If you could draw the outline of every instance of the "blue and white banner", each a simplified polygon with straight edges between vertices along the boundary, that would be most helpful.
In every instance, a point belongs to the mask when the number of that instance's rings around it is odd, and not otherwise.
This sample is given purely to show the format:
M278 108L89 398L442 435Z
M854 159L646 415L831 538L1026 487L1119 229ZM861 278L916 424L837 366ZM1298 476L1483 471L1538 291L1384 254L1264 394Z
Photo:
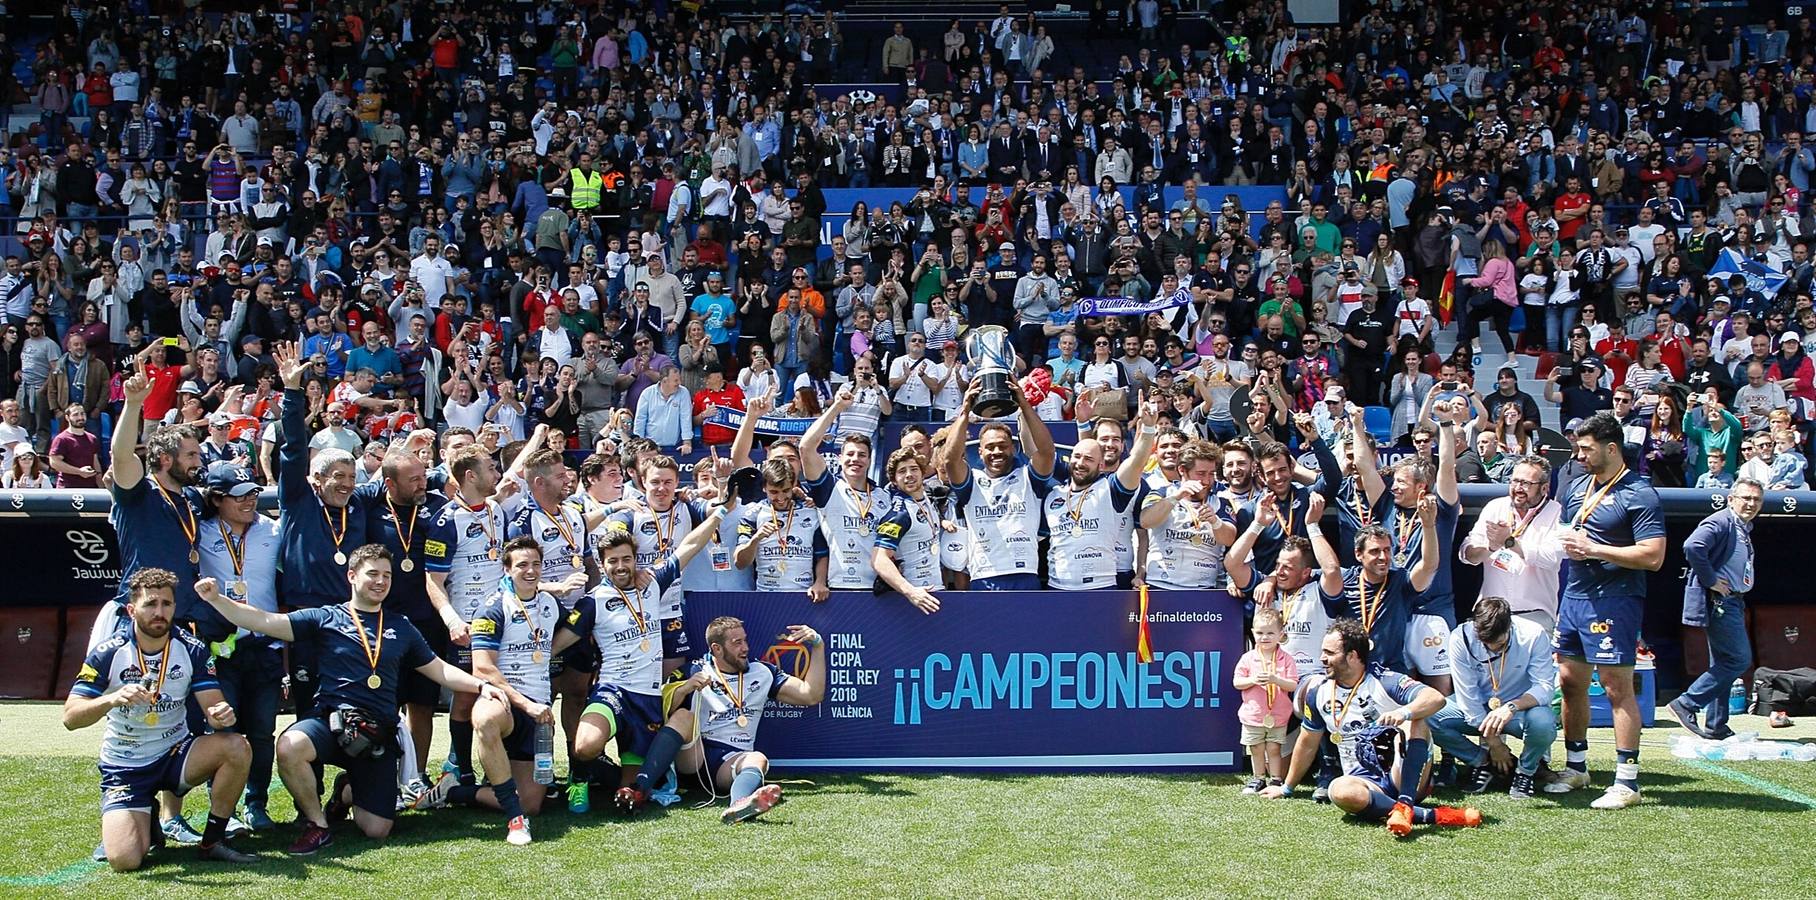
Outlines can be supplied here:
M761 434L782 437L799 437L805 433L815 420L810 418L790 418L771 415L767 415L758 419L754 430ZM735 430L741 428L748 415L743 411L722 406L715 406L711 421L716 424Z
M1169 295L1155 297L1149 300L1120 297L1086 297L1076 301L1077 314L1081 316L1141 316L1153 312L1159 312L1185 305L1191 301L1190 288L1181 287Z
M1242 651L1242 604L1222 591L1151 592L1149 610L1153 662L1137 661L1138 596L1134 591L943 592L940 612L924 615L898 595L838 592L826 603L812 604L805 595L688 592L687 621L697 648L705 648L704 629L716 617L728 615L743 619L753 659L766 660L793 677L807 674L808 651L779 637L793 624L812 625L827 642L827 693L822 703L804 709L772 703L763 711L755 748L789 768L863 770L1232 770L1242 758L1236 712L1241 696L1229 683Z
M1779 266L1772 262L1748 259L1734 249L1723 249L1718 258L1708 271L1709 278L1721 278L1724 283L1731 274L1739 273L1746 277L1749 290L1758 292L1768 300L1772 300L1789 279Z

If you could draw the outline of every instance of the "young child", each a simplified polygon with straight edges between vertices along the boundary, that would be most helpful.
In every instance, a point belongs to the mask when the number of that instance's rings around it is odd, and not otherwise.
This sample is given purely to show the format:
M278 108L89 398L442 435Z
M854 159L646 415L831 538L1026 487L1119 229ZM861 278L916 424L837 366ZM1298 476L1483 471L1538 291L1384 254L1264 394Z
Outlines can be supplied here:
M1282 748L1292 708L1292 695L1297 683L1297 669L1293 657L1281 647L1283 625L1279 610L1264 606L1256 611L1251 632L1256 646L1241 657L1234 671L1232 685L1242 692L1242 702L1238 710L1241 732L1240 743L1248 749L1254 775L1243 788L1243 793L1256 794L1267 786L1280 784L1285 772Z
M1775 446L1773 485L1783 484L1786 490L1803 490L1807 485L1806 477L1807 463L1798 446L1798 434L1792 427L1786 427L1782 429L1775 429L1772 436Z
M1726 453L1720 449L1710 449L1707 455L1707 471L1698 478L1695 488L1702 490L1716 490L1725 491L1732 488L1735 478L1734 474L1726 470Z

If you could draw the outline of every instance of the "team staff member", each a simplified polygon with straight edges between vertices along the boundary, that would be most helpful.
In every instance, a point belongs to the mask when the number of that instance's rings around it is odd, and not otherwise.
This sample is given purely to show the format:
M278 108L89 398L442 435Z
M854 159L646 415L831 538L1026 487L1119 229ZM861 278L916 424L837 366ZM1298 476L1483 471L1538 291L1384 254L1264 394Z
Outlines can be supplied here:
M306 824L288 853L310 856L332 843L330 825L350 808L355 822L368 839L382 839L391 832L397 803L395 712L401 675L406 666L453 690L505 701L499 689L455 668L435 656L421 636L405 619L387 615L384 606L392 584L392 559L388 549L373 543L354 549L346 568L352 596L348 603L276 614L233 602L212 578L197 582L196 592L235 625L294 644L313 643L322 669L315 709L284 732L277 745L279 771ZM327 812L320 801L318 767L331 764L344 770L334 783Z
M631 509L615 513L608 520L608 527L626 531L635 541L640 567L652 568L671 552L679 536L689 533L707 514L701 506L679 499L679 464L671 456L657 455L639 465L639 481L643 488L643 502ZM659 613L664 647L665 673L677 671L692 652L684 622L685 591L678 579L662 593Z
M1728 727L1727 689L1751 664L1751 649L1745 626L1745 598L1755 584L1755 549L1750 536L1754 520L1763 505L1764 485L1752 478L1741 478L1729 492L1726 508L1702 520L1684 545L1684 554L1691 573L1685 591L1682 618L1683 624L1704 627L1708 641L1711 665L1686 691L1668 705L1685 729L1704 738L1723 738L1733 733ZM1699 725L1696 718L1699 708L1706 711L1706 719Z
M708 548L704 562L687 568L683 573L683 588L692 591L754 591L753 571L737 568L733 555L738 541L736 531L741 512L741 497L727 497L728 513L722 517L718 532ZM732 471L730 460L714 454L709 463L695 466L695 497L701 497L716 493L720 497L729 489L729 477Z
M971 405L981 387L975 380L968 388L949 429L941 463L946 482L952 487L952 502L961 515L970 536L967 558L968 588L975 591L1039 590L1039 540L1042 523L1042 504L1054 486L1055 450L1052 434L1021 391L1016 392L1020 416L1021 447L1027 461L1018 460L1016 436L1006 423L986 423L976 437L981 469L970 469L966 455L966 441L972 416Z
M162 569L141 568L123 580L130 626L89 652L63 707L63 725L73 731L107 720L99 762L101 775L102 843L107 863L116 871L136 870L155 841L157 792L170 790L180 796L203 782L210 785L210 814L198 849L202 859L245 864L258 858L231 848L224 839L250 764L252 750L243 736L227 731L235 725L234 709L223 698L206 645L174 625L176 576ZM202 736L192 733L185 708L192 700L204 710L204 721L216 732Z
M792 625L780 640L805 647L809 655L807 672L800 678L789 676L768 661L749 662L749 641L742 620L724 615L710 622L705 632L710 654L692 664L688 679L675 690L672 702L678 706L687 702L698 725L699 740L682 751L676 760L676 768L711 780L711 791L729 790L730 803L721 820L728 825L753 819L783 801L781 786L762 784L770 762L766 755L754 750L755 737L769 701L800 707L816 705L824 698L827 672L823 640L812 627Z
M542 585L569 611L598 579L598 566L594 551L595 542L580 512L562 502L567 494L567 471L557 450L539 448L540 438L546 434L546 427L540 425L521 458L523 490L504 503L505 540L527 535L535 538L543 550ZM593 678L599 667L597 651L589 642L579 641L553 656L554 691L562 698L560 714L569 752L570 774L574 772L576 732ZM581 792L578 811L585 812L586 793ZM570 805L577 803L570 789Z
M1232 513L1213 492L1219 460L1213 445L1195 440L1177 452L1177 470L1182 479L1160 488L1151 487L1141 507L1140 526L1148 531L1147 551L1142 578L1148 585L1167 590L1222 589L1226 584L1226 548L1237 538Z
M805 591L812 602L824 602L828 597L828 553L825 535L819 526L820 512L797 497L797 477L794 469L784 459L768 459L759 467L766 501L748 505L741 514L737 533L740 542L734 558L740 568L755 567L756 589L762 592L784 592Z
M1295 485L1294 480L1295 466L1285 445L1270 441L1262 443L1252 451L1260 473L1262 497L1273 496L1279 519L1256 541L1254 567L1261 571L1272 571L1281 543L1287 535L1307 536L1306 523L1311 518L1310 507L1314 495L1320 498L1319 510L1328 503L1335 492L1340 476L1340 468L1328 446L1319 435L1309 415L1298 415L1295 420L1305 440L1310 446L1320 474L1317 482L1309 486ZM1237 508L1235 523L1237 530L1245 530L1256 515L1255 503Z
M280 500L281 561L280 596L290 609L310 609L342 603L347 591L343 573L353 550L365 544L366 514L352 507L357 478L353 456L337 448L322 449L311 458L305 416L307 405L302 379L309 366L292 343L283 343L273 353L284 388L282 428L277 478ZM289 697L298 716L312 712L319 675L314 643L289 646Z
M1490 499L1457 550L1459 558L1466 564L1483 566L1481 595L1505 598L1515 616L1536 623L1546 635L1555 629L1562 550L1557 540L1562 506L1549 496L1551 465L1543 456L1530 455L1513 465L1507 497Z
M481 447L470 444L454 451L447 463L454 494L429 524L422 544L427 598L449 634L447 660L464 671L473 671L468 622L491 596L504 576L502 549L506 527L502 510L492 498L500 482L497 464ZM456 694L450 706L450 765L463 782L472 782L472 694Z
M1059 590L1092 590L1118 587L1118 546L1130 539L1118 537L1118 528L1141 487L1141 472L1158 432L1158 402L1143 396L1140 407L1138 436L1133 451L1111 475L1104 474L1112 452L1096 438L1080 438L1068 461L1056 468L1055 479L1064 483L1064 490L1051 490L1043 504L1044 520L1049 540L1048 587Z
M801 458L803 486L820 514L820 528L828 552L828 583L830 590L873 590L878 574L872 560L878 525L891 507L890 493L870 480L872 441L868 435L852 433L841 437L836 477L820 453L809 453ZM849 408L852 395L842 390L802 436L803 445L818 448L841 414Z
M1462 788L1467 793L1478 794L1487 791L1497 770L1515 769L1508 795L1517 801L1533 798L1537 774L1557 735L1557 720L1549 705L1555 689L1557 668L1551 651L1550 633L1529 620L1514 616L1506 599L1485 594L1478 600L1471 620L1459 626L1449 637L1455 691L1431 721L1435 741L1447 752L1470 767ZM1521 737L1523 744L1516 764L1503 736ZM1479 735L1485 740L1479 745L1470 737Z
M1443 559L1436 552L1437 538L1434 530L1421 533L1422 554L1410 570L1400 565L1392 551L1392 540L1384 527L1374 524L1358 532L1354 547L1359 564L1336 570L1326 569L1320 573L1321 594L1326 611L1332 618L1349 617L1359 621L1375 642L1371 656L1385 666L1408 667L1414 662L1414 653L1406 646L1407 624L1412 614L1414 597L1431 583ZM1437 521L1437 499L1428 497L1420 499L1418 514L1422 523L1428 524Z
M1613 710L1617 760L1615 783L1590 805L1597 809L1621 809L1640 803L1638 754L1642 727L1632 677L1645 601L1645 572L1658 570L1664 562L1666 536L1658 496L1647 480L1627 467L1622 455L1623 430L1619 420L1610 412L1599 412L1580 424L1575 435L1576 457L1586 470L1564 494L1562 516L1567 525L1559 539L1568 562L1555 642L1560 659L1567 769L1544 789L1548 792L1566 792L1590 784L1586 761L1590 680L1594 666Z
M943 534L941 513L926 494L921 461L913 448L903 447L891 454L886 467L891 486L889 510L877 528L874 544L873 566L879 578L924 613L938 612L940 601L931 591L944 585L940 563Z
M654 569L638 570L633 540L627 532L609 532L598 551L606 579L565 615L552 647L555 654L589 636L598 647L602 666L578 728L574 754L582 769L570 773L570 810L574 810L574 794L580 792L585 806L593 762L602 755L607 741L617 738L624 775L631 776L634 764L642 766L615 792L614 804L625 813L636 813L646 805L654 789L662 783L694 723L688 710L665 711L663 699L663 652L656 615L662 592L680 577L681 570L713 539L727 507L717 502L702 522L685 535Z
M507 823L506 842L520 846L532 842L528 816L539 815L547 787L533 778L537 729L554 726L549 668L555 632L563 617L559 601L541 587L541 547L535 539L526 536L513 539L503 549L503 566L509 573L509 585L494 592L471 617L471 662L475 675L498 688L510 700L505 705L485 698L474 702L471 719L480 739L480 751L489 784L483 787L465 781L458 772L445 772L420 806L475 805L503 811Z
M387 453L381 463L381 479L361 485L355 490L355 504L367 512L366 540L385 546L392 553L397 569L386 603L388 611L407 620L425 639L438 658L448 658L451 632L428 598L423 560L423 542L445 499L429 492L427 468L412 445L421 439L412 434L409 444ZM406 715L418 771L425 771L434 722L434 712L441 693L439 685L419 672L405 672L398 693ZM413 800L428 788L419 781L412 784Z
M1291 796L1297 784L1308 776L1326 735L1338 743L1342 772L1329 786L1329 801L1350 816L1384 822L1395 836L1406 837L1415 823L1454 827L1478 827L1481 813L1473 808L1429 807L1417 804L1426 791L1429 768L1429 717L1443 707L1444 695L1398 672L1370 666L1372 641L1367 629L1354 619L1336 620L1322 642L1321 654L1327 674L1303 679L1297 701L1304 731L1295 746L1284 784L1264 788L1262 795L1273 799ZM1380 753L1374 742L1384 728L1399 734L1394 743L1404 740L1398 759Z
M277 584L281 534L277 520L258 514L259 487L245 467L223 461L210 464L204 478L204 497L207 508L199 543L201 555L200 574L222 585L233 600L274 614L278 609ZM275 755L275 729L284 670L281 643L240 629L213 645L217 675L223 694L236 711L235 730L247 737L251 747L251 762L245 796L245 824L258 831L276 827L266 809Z
M1455 472L1459 421L1467 416L1467 402L1460 398L1437 401L1433 410L1439 424L1436 468L1417 456L1394 465L1391 488L1381 476L1372 454L1355 454L1357 474L1372 507L1374 520L1384 525L1391 537L1393 564L1409 570L1422 562L1426 551L1420 507L1425 497L1436 498L1436 551L1442 557L1428 586L1419 587L1404 643L1410 656L1406 671L1445 694L1451 690L1446 648L1448 635L1457 623L1449 565L1442 564L1452 556L1456 526L1461 510Z

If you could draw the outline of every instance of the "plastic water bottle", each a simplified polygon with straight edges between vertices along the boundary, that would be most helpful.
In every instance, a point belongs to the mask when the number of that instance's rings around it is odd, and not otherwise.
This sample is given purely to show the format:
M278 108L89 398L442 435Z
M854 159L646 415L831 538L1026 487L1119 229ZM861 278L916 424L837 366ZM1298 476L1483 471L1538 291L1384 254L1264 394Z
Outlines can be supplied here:
M1793 748L1792 755L1793 759L1800 762L1816 762L1816 744L1806 743L1799 743Z
M1730 715L1740 715L1745 713L1747 704L1747 690L1742 678L1737 678L1731 688L1728 703Z
M1588 690L1589 696L1603 696L1605 692L1599 677L1599 670L1593 670L1591 684Z
M554 779L554 763L553 750L554 746L553 729L551 725L539 723L536 727L534 761L534 782L545 785L553 784Z

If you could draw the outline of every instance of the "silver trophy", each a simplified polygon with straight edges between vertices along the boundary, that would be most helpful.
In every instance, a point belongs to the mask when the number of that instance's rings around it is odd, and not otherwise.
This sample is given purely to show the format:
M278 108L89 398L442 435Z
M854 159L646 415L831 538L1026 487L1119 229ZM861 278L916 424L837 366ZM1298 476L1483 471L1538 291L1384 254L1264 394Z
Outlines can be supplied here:
M980 383L980 389L971 406L973 412L982 418L996 418L1012 414L1019 408L1018 389L1013 376L1016 356L1009 331L1001 326L990 325L972 328L967 332L964 343L966 357L976 372Z

